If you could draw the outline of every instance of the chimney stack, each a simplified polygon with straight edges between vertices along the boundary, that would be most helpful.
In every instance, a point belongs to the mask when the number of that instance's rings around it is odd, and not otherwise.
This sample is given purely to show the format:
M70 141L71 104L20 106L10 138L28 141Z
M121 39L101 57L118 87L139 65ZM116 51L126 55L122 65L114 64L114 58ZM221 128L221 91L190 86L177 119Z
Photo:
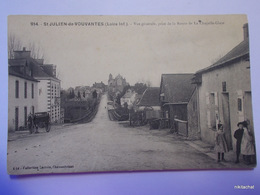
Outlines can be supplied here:
M249 36L248 23L247 23L243 25L244 36L244 40L248 39Z

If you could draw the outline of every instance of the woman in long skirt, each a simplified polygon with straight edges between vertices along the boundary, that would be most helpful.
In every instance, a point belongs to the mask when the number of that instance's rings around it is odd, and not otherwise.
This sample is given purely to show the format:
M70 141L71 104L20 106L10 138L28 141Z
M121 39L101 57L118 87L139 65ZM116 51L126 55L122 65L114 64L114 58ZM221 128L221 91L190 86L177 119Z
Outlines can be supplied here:
M220 162L220 155L222 161L226 161L224 157L224 153L228 152L229 151L228 148L227 142L225 136L224 129L223 131L223 126L222 124L218 124L218 129L216 133L215 142L215 150L217 153L218 154L218 158L217 162Z
M248 126L249 122L245 121L244 122L244 132L242 137L241 146L241 154L245 155L246 159L245 159L247 164L251 164L252 162L251 163L251 158L254 154L255 155L254 141L252 132L249 130Z

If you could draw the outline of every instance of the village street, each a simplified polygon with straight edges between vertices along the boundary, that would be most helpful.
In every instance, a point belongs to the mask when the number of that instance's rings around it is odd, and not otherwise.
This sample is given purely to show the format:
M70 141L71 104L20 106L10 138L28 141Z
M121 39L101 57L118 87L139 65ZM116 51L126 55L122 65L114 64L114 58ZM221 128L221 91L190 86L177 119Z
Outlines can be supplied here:
M98 113L92 122L85 124L54 126L48 134L42 128L39 134L34 134L30 135L28 133L24 136L8 141L8 165L9 173L32 173L54 172L58 173L63 172L87 172L137 170L159 170L182 169L207 169L218 168L223 169L228 167L222 163L217 163L215 159L211 158L183 141L172 136L165 130L151 130L147 127L136 127L138 128L129 127L127 123L117 122L109 120L106 108L107 96L103 94L99 107Z

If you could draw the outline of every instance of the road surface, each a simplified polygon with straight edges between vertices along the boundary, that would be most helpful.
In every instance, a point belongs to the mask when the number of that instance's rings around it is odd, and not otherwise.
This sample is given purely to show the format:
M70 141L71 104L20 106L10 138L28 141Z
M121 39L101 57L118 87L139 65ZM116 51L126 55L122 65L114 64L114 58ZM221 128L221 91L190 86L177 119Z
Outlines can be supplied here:
M57 126L47 133L42 130L37 134L28 135L12 140L8 141L8 170L10 174L48 173L77 172L94 172L117 171L157 170L196 169L226 168L224 164L215 162L216 160L195 149L183 141L167 135L169 133L164 130L149 130L148 127L136 127L138 128L129 127L127 123L117 122L109 120L106 108L107 98L103 94L99 107L97 115L92 122L85 124L80 124Z

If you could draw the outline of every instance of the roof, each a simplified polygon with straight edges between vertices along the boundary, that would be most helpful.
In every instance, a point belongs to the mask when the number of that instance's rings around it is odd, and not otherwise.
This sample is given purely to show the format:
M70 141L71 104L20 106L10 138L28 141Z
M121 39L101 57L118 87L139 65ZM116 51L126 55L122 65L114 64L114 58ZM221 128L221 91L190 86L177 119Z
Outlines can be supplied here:
M136 94L134 90L128 89L122 98L130 98L135 94Z
M160 94L164 94L164 102L173 103L188 103L196 87L196 85L192 84L192 80L194 76L194 74L162 74L161 79L161 83Z
M39 81L34 78L25 74L22 74L15 71L10 67L9 68L9 75L10 75L22 78L28 80L37 82Z
M25 66L26 64L26 59L9 59L8 62L10 66Z
M23 66L27 66L32 70L33 76L34 77L37 79L54 78L52 79L60 80L53 74L53 70L56 68L51 64L43 64L44 60L42 59L35 59L31 57L30 56L30 51L25 51L25 47L22 51L14 51L15 53L15 59L9 59L9 65L14 67ZM19 74L21 74L20 72Z
M196 72L196 74L206 72L216 68L222 67L223 65L227 65L234 60L235 60L242 57L249 55L249 40L250 39L246 38L245 39L230 51L224 56L212 65L203 69L200 70Z
M160 106L159 96L160 94L160 88L158 87L151 87L147 88L144 92L142 97L139 103L138 102L138 106Z
M36 65L34 66L33 67L33 71L34 77L52 77L50 75L45 72L41 66L37 65Z
M35 64L31 67L33 67L33 73L34 77L36 77L38 79L43 78L50 77L58 80L60 80L53 75L47 73L51 71L45 72L47 71L46 68L48 66L52 66L50 65L45 65L47 66L43 65L43 66L38 64L38 59L37 61L33 59L32 58L32 63Z

